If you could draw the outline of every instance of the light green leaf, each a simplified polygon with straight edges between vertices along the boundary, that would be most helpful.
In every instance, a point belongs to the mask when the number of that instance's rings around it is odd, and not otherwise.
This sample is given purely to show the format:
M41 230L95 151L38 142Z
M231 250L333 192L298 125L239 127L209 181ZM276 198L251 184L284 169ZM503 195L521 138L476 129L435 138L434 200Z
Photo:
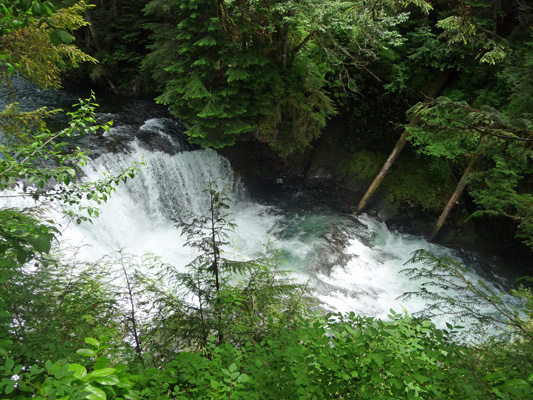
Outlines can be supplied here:
M77 379L81 379L80 380L86 377L87 373L87 371L85 367L79 364L70 364L68 370L70 371L74 371L74 372L73 376Z
M14 360L10 358L6 358L5 367L7 370L11 370L13 368L14 364Z
M84 389L90 393L86 397L87 399L92 400L106 400L106 395L104 391L100 389L90 385L89 385Z
M15 387L16 382L15 381L11 381L7 383L5 389L5 393L8 394L12 393Z
M100 346L100 342L96 339L92 338L84 338L85 342L88 344L98 348Z
M89 378L93 378L100 377L108 376L113 374L117 371L116 370L115 368L102 368L104 369L99 369L92 372L88 375Z
M83 356L88 357L92 357L96 356L96 351L95 351L91 349L78 349L76 353ZM81 224L81 221L80 222Z
M106 376L102 377L98 377L94 378L94 381L106 386L112 386L117 385L121 382L120 381L117 376L113 374L113 375Z

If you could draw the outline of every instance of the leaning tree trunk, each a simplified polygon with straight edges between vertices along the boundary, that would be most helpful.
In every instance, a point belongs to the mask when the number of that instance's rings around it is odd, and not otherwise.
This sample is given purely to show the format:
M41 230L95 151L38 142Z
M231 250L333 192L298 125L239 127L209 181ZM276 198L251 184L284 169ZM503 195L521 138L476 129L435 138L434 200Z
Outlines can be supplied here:
M409 129L407 129L418 125L421 119L420 115L416 114L412 119L396 144L393 150L370 186L358 205L356 213L360 213L363 209L370 198L381 183L381 182L393 164L396 160L407 143L407 139L409 136ZM422 104L429 104L439 93L451 74L452 70L448 69L443 72L435 82L433 86L424 100Z
M456 188L447 205L440 216L436 225L432 233L428 238L428 242L432 242L436 237L447 218L454 205L456 204L458 199L461 195L465 188L467 183L467 179L471 173L473 169L477 156L473 155L469 163L456 187Z

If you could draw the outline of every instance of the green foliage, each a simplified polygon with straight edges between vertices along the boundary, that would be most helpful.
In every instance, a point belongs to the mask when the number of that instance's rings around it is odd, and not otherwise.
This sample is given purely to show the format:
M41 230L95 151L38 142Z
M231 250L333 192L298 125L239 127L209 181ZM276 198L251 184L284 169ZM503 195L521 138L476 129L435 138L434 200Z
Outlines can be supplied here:
M197 399L331 398L346 399L405 398L414 399L481 399L529 398L531 377L509 379L509 374L498 372L487 374L482 381L468 369L478 361L470 349L453 342L454 329L451 325L447 330L439 330L429 321L410 318L394 313L391 309L390 322L360 317L353 315L328 315L313 319L301 319L297 329L274 331L257 344L249 342L240 349L229 344L215 345L213 339L207 346L205 354L183 351L162 369L148 369L136 376L127 364L113 363L106 354L109 348L107 342L89 338L85 339L87 345L76 352L85 359L78 363L46 362L43 367L24 368L9 357L5 358L0 385L7 398L66 396L70 398L88 397L93 399L120 398ZM17 384L10 378L18 375ZM476 372L483 372L479 365Z
M51 221L43 220L39 214L38 210L29 210L23 214L18 210L3 208L0 212L0 218L2 222L0 230L0 249L3 255L0 261L0 267L8 270L18 265L22 265L34 258L50 252L52 242L58 231Z
M226 249L229 243L229 234L234 227L228 215L229 200L226 196L227 187L219 191L215 183L210 182L206 192L209 200L206 214L181 216L177 221L190 246L198 252L198 256L188 266L189 272L183 273L170 266L160 270L162 284L152 286L153 309L150 314L157 316L152 321L153 331L148 335L156 341L174 340L173 349L166 349L166 353L175 354L182 348L205 348L211 335L216 335L218 341L241 346L248 341L260 341L269 330L277 326L290 327L309 306L307 287L293 283L284 271L278 271L279 261L267 247L264 255L256 259L244 261L229 257ZM181 342L175 342L177 336ZM163 359L169 359L167 354Z
M90 200L99 204L107 199L118 184L134 176L138 168L132 167L120 174L106 176L102 180L88 183L75 182L82 166L87 162L87 154L79 149L69 145L69 139L84 134L96 134L101 129L108 130L111 124L95 125L94 96L86 100L81 100L74 112L68 113L71 119L69 126L57 132L50 132L42 122L35 122L34 115L13 113L13 108L8 108L6 118L0 118L19 128L16 136L7 136L7 141L0 145L0 152L3 156L0 160L0 189L4 191L1 196L30 198L36 201L35 207L22 210L0 209L1 227L0 246L4 251L1 263L2 268L12 268L28 261L36 254L45 254L49 252L52 239L57 231L50 221L42 221L35 217L41 215L45 207L51 203L60 203L72 206L66 213L75 219L79 224L99 215L97 207L84 204L81 200ZM23 180L28 186L23 193L15 184Z
M396 26L408 18L408 14L400 12L401 7L412 3L429 10L426 2L399 2L387 1L371 6L361 2L347 2L306 0L301 2L239 2L211 1L191 2L174 0L170 2L153 0L146 7L147 16L160 21L149 25L154 32L152 50L143 66L152 73L162 95L156 100L169 106L172 112L184 120L188 128L187 133L193 142L216 148L232 144L244 134L253 134L261 140L267 142L284 157L307 147L319 136L329 117L335 113L335 106L326 88L326 75L342 78L338 82L329 81L330 86L338 90L354 90L353 69L362 68L369 72L367 64L376 59L379 51L404 42Z
M90 338L85 339L88 346L76 352L86 359L74 364L47 361L44 366L24 369L8 356L2 371L3 379L0 383L6 397L16 399L28 396L40 399L52 396L75 398L86 396L92 399L145 397L163 399L202 399L325 398L360 399L371 398L454 399L464 395L471 399L480 398L480 392L461 364L468 356L464 348L450 342L450 332L437 330L429 321L419 321L392 313L392 320L387 322L350 315L331 315L315 319L301 319L298 329L281 331L273 337L267 337L260 343L249 343L239 349L227 344L216 346L210 341L205 356L199 353L182 352L163 369L147 369L140 375L132 374L127 365L111 362L106 353L109 347L106 343ZM18 374L17 384L7 378Z
M141 74L140 67L147 52L148 32L144 27L148 20L142 11L147 2L143 0L114 0L110 1L86 0L92 6L83 14L90 26L76 31L76 37L82 50L98 60L98 64L84 64L82 68L71 72L70 77L82 83L88 79L95 84L107 87L116 93L129 94L136 92L147 93L153 90L153 85L145 74ZM59 3L64 6L71 6L74 0L63 0Z
M101 400L117 397L138 398L141 391L133 389L137 381L144 381L143 377L130 373L127 365L112 362L106 353L110 346L105 340L99 341L93 338L86 338L85 342L90 347L77 350L77 354L87 361L77 363L70 363L64 360L54 362L48 361L44 362L42 366L34 365L27 367L16 363L14 359L6 356L4 365L1 369L3 378L0 383L0 387L6 398L18 399L31 398L39 399L62 398ZM151 378L148 373L146 379Z
M441 160L432 160L422 156L408 159L403 159L399 160L395 170L391 171L390 175L386 177L386 196L389 201L408 208L415 207L431 211L439 211L445 206L450 191L453 190L453 180L448 176L445 162Z
M483 282L471 282L468 277L466 268L459 263L448 258L439 258L424 250L417 250L407 264L421 263L425 267L412 267L402 271L413 280L421 280L422 290L415 292L406 293L400 298L407 299L414 297L420 297L428 302L426 308L420 314L426 318L431 318L439 316L450 316L459 321L467 320L471 323L480 324L479 328L482 332L483 326L496 324L502 326L511 327L514 331L533 339L525 326L525 322L518 313L510 308L500 294Z
M180 399L193 398L236 398L240 399L287 398L340 399L411 398L415 399L432 398L457 398L462 395L477 399L480 393L475 387L474 381L466 377L459 361L467 356L460 347L449 341L450 332L437 330L429 321L418 321L392 313L390 322L348 315L329 315L315 319L303 319L297 329L277 332L275 338L268 337L260 343L250 343L238 350L228 345L219 346L209 345L209 361L198 354L181 353L167 368L176 380L174 396Z
M95 59L84 53L72 44L74 37L69 33L87 24L81 16L88 6L83 0L69 8L56 10L50 1L42 3L36 0L28 4L33 4L30 9L26 9L28 1L13 2L7 9L3 2L0 6L6 14L0 27L0 40L1 44L0 59L0 72L4 81L16 71L29 80L44 88L57 88L61 87L60 76L60 71L68 66L76 67L83 62L96 62Z
M124 335L121 325L122 308L118 302L117 296L118 290L109 280L110 272L104 265L83 265L55 254L40 262L29 266L4 272L5 281L0 285L0 298L4 305L4 310L10 314L11 320L8 325L9 335L13 341L11 345L5 346L11 357L24 365L41 364L48 359L67 359L80 361L80 357L75 355L76 350L83 345L83 335L113 338L113 344L117 344Z
M533 40L520 42L516 44L517 47L511 57L510 61L501 73L499 77L503 79L511 91L509 98L509 103L506 108L506 113L512 117L517 118L522 118L533 119L533 107L529 101L533 87L533 79L530 72L533 67Z
M483 383L490 386L485 389L499 399L521 398L528 399L533 397L533 376L531 372L533 368L533 327L532 323L533 309L531 289L521 286L519 290L510 293L522 301L521 305L511 306L508 298L483 282L472 282L468 277L468 271L457 262L447 258L439 258L423 250L417 250L408 263L422 263L424 267L414 267L403 270L412 280L422 280L422 289L416 292L403 294L402 299L407 299L414 296L422 298L428 302L426 308L421 314L428 318L443 315L453 317L454 321L470 321L472 332L481 337L486 336L486 329L505 328L498 336L493 333L491 337L472 346L472 359L469 367L477 377L483 377Z
M449 47L460 45L458 48L459 52L464 52L465 48L474 52L476 57L480 63L485 63L493 65L504 60L507 54L506 43L499 38L494 32L496 28L497 22L490 13L498 13L498 6L491 2L484 0L475 2L469 1L461 1L457 2L451 15L444 16L437 22L436 27L442 29L442 35L446 40Z
M263 114L269 91L266 87L267 80L277 81L269 70L267 58L263 55L257 45L251 45L246 53L242 53L243 43L228 40L225 36L223 23L217 18L217 7L214 1L206 1L195 3L178 1L166 2L152 1L146 6L147 13L163 19L164 23L149 25L154 31L155 42L145 64L164 93L156 101L169 105L172 112L184 120L188 127L187 133L191 141L216 148L233 143L240 134L254 130L253 118Z
M409 139L417 148L417 152L431 156L450 160L451 169L465 164L468 158L474 158L477 170L469 176L469 193L480 208L472 216L487 215L503 215L510 218L516 222L520 230L519 236L526 244L531 245L533 228L531 211L532 197L523 181L525 177L532 176L532 152L533 132L531 122L525 119L514 119L508 118L492 108L486 106L476 110L463 102L457 102L441 97L429 107L418 105L412 109L412 113L418 113L422 119L422 124L416 128L410 128L411 135Z
M475 152L479 143L480 136L474 132L471 132L468 128L474 124L474 119L477 118L477 110L473 110L469 115L468 107L465 103L453 102L449 99L444 97L439 97L438 101L430 108L425 108L419 104L410 110L413 116L419 113L423 118L423 124L419 127L409 127L410 136L407 138L417 149L418 153L449 160L453 163L459 163L461 166L465 161L465 155Z

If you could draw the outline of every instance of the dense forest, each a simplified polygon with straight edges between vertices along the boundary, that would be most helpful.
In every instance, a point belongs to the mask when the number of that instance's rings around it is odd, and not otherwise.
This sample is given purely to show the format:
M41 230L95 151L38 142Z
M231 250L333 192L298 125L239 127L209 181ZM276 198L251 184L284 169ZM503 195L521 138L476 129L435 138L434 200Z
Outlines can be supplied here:
M229 188L205 181L206 212L175 215L175 224L196 256L185 272L149 253L141 257L123 253L94 262L81 261L74 250L61 247L61 225L47 216L49 208L61 208L71 223L90 224L99 217L100 208L120 186L142 174L143 161L90 182L79 178L92 156L79 140L81 136L100 140L113 124L99 121L95 94L74 104L61 125L50 122L63 111L44 107L23 111L14 96L15 80L21 77L43 90L82 86L123 96L150 96L183 123L190 145L215 149L236 160L240 173L256 180L290 175L304 180L320 174L350 191L353 212L384 208L399 223L425 220L424 227L413 222L408 227L432 241L452 242L457 232L467 232L462 244L485 240L491 247L517 251L530 261L533 242L533 4L525 0L349 0L133 0L83 1L0 0L0 76L7 104L0 114L0 391L5 399L290 399L533 399L533 295L530 278L524 277L510 294L496 292L488 285L470 281L461 263L419 249L406 265L405 275L423 282L421 291L405 293L403 298L420 297L429 304L424 313L413 315L391 309L387 320L350 313L323 313L309 285L299 283L281 267L283 255L270 244L252 259L237 258L229 250L234 225ZM12 207L2 200L19 197L33 200L32 206ZM432 317L447 317L446 329L437 327ZM521 274L531 274L531 265L516 265Z

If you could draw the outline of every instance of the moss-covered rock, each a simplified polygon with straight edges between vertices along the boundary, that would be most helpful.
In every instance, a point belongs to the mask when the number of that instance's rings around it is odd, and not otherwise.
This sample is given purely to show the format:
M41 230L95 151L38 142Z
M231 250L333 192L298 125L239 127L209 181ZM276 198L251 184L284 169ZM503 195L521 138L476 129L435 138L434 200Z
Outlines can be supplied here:
M450 174L445 172L444 166L431 164L428 159L406 155L406 156L398 160L395 166L392 170L385 178L383 182L383 191L387 200L391 203L396 203L400 206L404 206L420 208L424 211L439 211L443 210L455 188L455 183Z
M382 153L376 153L363 149L350 155L346 163L342 168L344 173L351 175L356 181L371 181L379 171L386 159L386 155Z

